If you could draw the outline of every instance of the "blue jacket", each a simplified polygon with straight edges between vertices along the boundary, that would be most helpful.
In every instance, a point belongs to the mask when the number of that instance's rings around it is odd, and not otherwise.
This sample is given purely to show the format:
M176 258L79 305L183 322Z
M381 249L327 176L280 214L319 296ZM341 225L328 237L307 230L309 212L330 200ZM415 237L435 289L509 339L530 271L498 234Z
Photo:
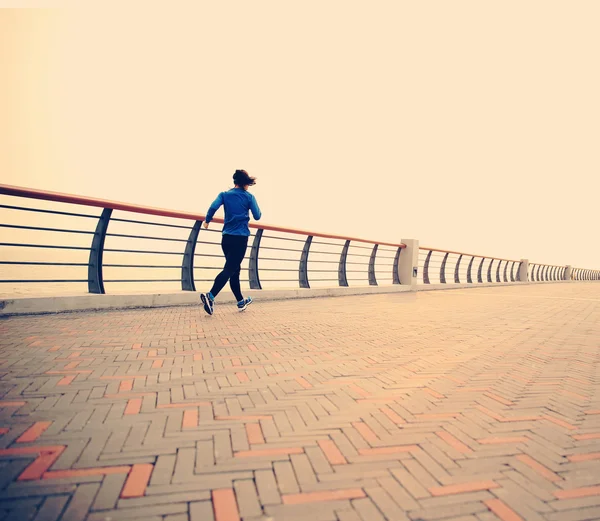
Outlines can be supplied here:
M241 188L234 188L228 191L220 193L211 205L206 215L205 223L210 223L216 211L223 205L225 212L225 220L222 233L225 235L234 235L249 236L250 232L248 224L250 219L249 214L250 209L255 220L259 220L262 214L255 198L251 193L246 191Z

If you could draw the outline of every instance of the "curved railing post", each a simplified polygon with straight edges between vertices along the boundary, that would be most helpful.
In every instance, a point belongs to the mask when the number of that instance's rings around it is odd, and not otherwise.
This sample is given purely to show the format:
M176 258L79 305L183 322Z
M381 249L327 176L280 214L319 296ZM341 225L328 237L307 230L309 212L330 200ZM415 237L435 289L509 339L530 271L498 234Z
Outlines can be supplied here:
M492 276L491 276L494 259L490 259L490 263L488 267L487 274L487 282L491 283L492 282Z
M423 280L424 284L430 284L429 273L429 266L430 260L432 253L431 249L426 257L425 264L424 262L423 276Z
M400 284L399 267L400 256L401 254L402 249L400 246L397 251L394 259L393 270L393 284Z
M447 260L449 255L447 252L444 256L440 269L440 282L444 284L446 283L445 269Z
M463 255L461 254L458 259L455 267L454 278L455 283L459 284L460 282L459 269L461 261Z
M182 290L185 291L196 291L194 279L194 261L195 249L199 232L203 221L197 220L194 224L190 232L185 248L182 264L181 278Z
M513 261L511 267L511 282L515 282L514 268L516 263L517 262Z
M93 238L88 263L88 290L90 293L101 294L105 293L103 281L103 270L102 272L104 244L108 226L112 212L112 208L105 208L99 218Z
M346 270L347 257L350 243L350 240L346 240L346 241L342 250L339 263L338 272L338 278L339 286L348 287L347 275Z
M299 270L299 282L300 288L310 288L307 271L308 267L308 257L311 243L312 243L313 236L309 235L306 240L302 251Z
M472 268L475 257L472 257L470 261L468 266L467 277L467 281L468 283L472 283L473 282L472 277Z
M485 259L486 258L482 258L478 269L478 283L482 283L483 282L482 277L482 270Z
M256 232L251 249L249 261L249 281L250 289L262 289L259 276L258 265L258 259L260 244L263 233L263 229L259 227Z
M539 282L541 280L540 277L540 273L541 265L538 265L537 274L537 281Z
M505 261L505 265L503 273L503 280L504 282L508 282L508 266L509 262L507 261Z
M375 267L376 255L378 248L378 244L375 244L372 251L369 262L368 271L369 285L378 286L375 273Z
M496 273L496 282L500 283L501 281L500 274L500 270L502 261L500 260L499 259Z

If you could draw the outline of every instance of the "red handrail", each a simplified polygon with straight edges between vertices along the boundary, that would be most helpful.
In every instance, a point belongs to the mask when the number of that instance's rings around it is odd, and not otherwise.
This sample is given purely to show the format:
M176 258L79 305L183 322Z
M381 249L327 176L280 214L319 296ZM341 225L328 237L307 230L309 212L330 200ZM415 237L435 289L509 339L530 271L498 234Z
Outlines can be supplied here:
M51 201L105 208L168 217L204 221L204 215L178 211L118 202L75 195L0 184L0 194ZM347 240L365 243L403 248L407 246L402 243L388 243L343 236L313 232L269 225L261 225L254 223L249 223L249 227L253 228L286 233L290 233L323 238ZM224 223L222 218L213 218L213 222Z
M522 262L519 260L507 259L490 256L481 255L470 253L461 252L432 248L424 246L419 246L419 250L420 249L437 252L453 254L462 255L480 258L486 258L503 261L510 262Z

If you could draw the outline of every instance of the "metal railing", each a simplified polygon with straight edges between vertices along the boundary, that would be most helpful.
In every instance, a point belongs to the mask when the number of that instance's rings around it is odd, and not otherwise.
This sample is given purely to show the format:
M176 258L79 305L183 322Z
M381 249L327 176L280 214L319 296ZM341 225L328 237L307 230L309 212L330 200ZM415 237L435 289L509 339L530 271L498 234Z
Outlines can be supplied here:
M522 272L522 261L468 253L444 250L427 247L419 247L419 266L422 266L422 274L419 280L420 284L428 284L501 283L529 281L534 282L556 281L567 280L567 267L547 264L528 263L526 278ZM600 280L600 270L589 270L573 269L570 280Z
M223 265L197 265L196 260L223 259L223 255L214 249L219 243L220 229L214 229L212 223L223 223L223 219L213 218L210 229L200 228L206 216L190 213L4 185L0 185L0 195L9 196L9 201L0 200L0 208L19 213L34 213L47 219L51 215L69 219L70 225L61 227L37 224L22 224L23 218L15 224L0 222L0 228L16 230L24 234L34 231L67 237L73 235L87 237L83 243L73 244L49 241L33 242L20 239L0 242L1 249L72 251L87 255L87 259L65 260L62 255L59 260L4 259L4 255L0 257L0 265L18 267L21 277L15 278L0 277L1 284L64 283L86 283L89 293L105 294L105 283L147 283L180 282L182 291L196 291L196 282L212 282L214 278L196 278L196 271L221 270ZM393 284L400 284L398 265L401 252L405 245L400 243L386 243L357 238L251 223L250 252L246 269L248 277L240 280L249 284L250 289L262 289L263 283L274 282L278 284L294 282L301 288L310 288L311 283L336 283L340 286L349 286L350 282L362 282L377 286L380 278L389 278ZM134 268L138 270L180 270L180 276L163 278L105 278L106 268ZM87 277L34 278L28 275L33 266L87 268ZM106 255L128 254L140 257L146 255L180 257L180 263L150 264L139 262L107 262ZM85 211L69 211L71 208L51 209L11 204L15 198L50 201L65 206L85 207ZM163 231L158 236L149 231L140 234L128 231L137 226ZM146 219L144 215L174 219L176 222L158 222ZM136 240L159 245L155 247L136 247ZM116 223L127 225L126 234L113 229ZM268 275L276 272L284 274L284 278L272 279ZM261 265L275 261L277 267L265 267ZM102 208L99 215L89 211L94 208ZM124 212L123 216L115 216L116 212ZM173 245L170 249L165 247L165 243Z
M426 247L420 247L419 252L419 264L423 265L422 276L422 284L438 283L445 284L508 282L520 281L519 270L521 263L516 260L504 259L461 252L449 251Z
M0 185L0 285L49 284L86 284L90 293L106 293L105 284L140 284L175 283L185 291L195 291L197 282L212 282L217 272L222 269L223 255L220 250L220 229L202 229L204 215L4 185ZM242 266L247 276L240 280L251 289L263 289L264 284L281 287L291 282L305 289L322 284L344 286L354 285L411 284L412 280L400 281L401 255L406 245L259 224L254 222L250 225L249 254ZM600 271L573 268L569 274L566 266L531 263L525 268L521 261L424 247L419 249L419 284L462 284L557 281L562 280L600 280ZM52 268L60 268L65 273L77 268L79 276L48 276ZM62 237L56 241L31 239L32 232ZM47 201L52 207L42 209L36 201ZM8 250L18 253L16 258L9 258ZM7 277L6 270L14 272L17 276ZM213 218L213 223L222 224L223 219ZM130 273L143 274L139 279ZM144 273L163 274L155 277Z
M566 267L553 265L530 263L529 266L529 280L538 282L543 281L565 280L566 274Z
M574 268L572 275L572 280L583 281L587 281L600 280L600 270L592 270L586 269Z

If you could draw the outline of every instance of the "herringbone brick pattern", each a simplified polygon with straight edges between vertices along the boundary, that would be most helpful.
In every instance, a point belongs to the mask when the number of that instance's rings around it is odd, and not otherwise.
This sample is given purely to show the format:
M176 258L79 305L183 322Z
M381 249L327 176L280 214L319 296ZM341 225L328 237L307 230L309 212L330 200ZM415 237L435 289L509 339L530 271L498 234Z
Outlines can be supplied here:
M272 302L257 302L243 314L231 306L219 306L212 318L196 307L9 318L0 322L0 520L173 521L297 520L328 521L430 520L493 521L543 520L556 521L600 519L600 284L578 283Z

